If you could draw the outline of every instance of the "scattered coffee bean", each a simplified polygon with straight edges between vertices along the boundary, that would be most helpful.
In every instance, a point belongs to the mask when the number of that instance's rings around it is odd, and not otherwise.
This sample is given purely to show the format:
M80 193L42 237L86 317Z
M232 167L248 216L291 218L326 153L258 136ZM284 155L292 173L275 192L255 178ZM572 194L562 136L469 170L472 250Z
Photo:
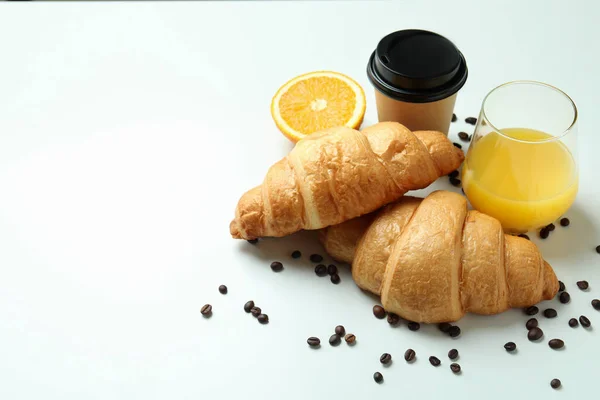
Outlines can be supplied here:
M570 327L575 328L573 327L577 327L579 324L578 320L575 318L571 318L568 323Z
M209 304L205 304L201 309L201 314L206 317L210 316L212 313L212 306Z
M473 117L467 117L465 120L466 123L468 124L475 125L477 122L477 118Z
M388 364L391 362L392 358L390 354L388 353L383 353L380 357L380 362L383 364Z
M527 336L530 341L535 341L541 339L543 336L543 332L539 327L535 327L535 328L530 329Z
M459 353L457 349L451 349L448 353L448 357L452 360L454 360L458 357Z
M570 225L570 220L567 218L563 218L560 220L560 224L562 227L566 227Z
M283 266L281 262L275 261L271 263L271 269L275 272L279 272L283 270Z
M227 294L228 290L227 286L224 285L220 285L218 289L221 294Z
M591 323L589 319L585 316L581 315L579 318L579 321L581 325L585 328L589 328L591 325Z
M441 362L438 358L434 356L430 356L429 359L430 364L436 367L440 365L441 363Z
M458 144L460 143L453 142L453 145L458 148L461 149L462 149L462 145Z
M552 308L549 308L544 310L543 315L547 318L554 318L557 316L557 312L556 310Z
M447 323L440 323L438 326L439 330L444 333L449 333L449 331L452 326L451 324Z
M257 317L262 314L262 311L260 307L256 307L256 306L252 308L251 311L252 316Z
M549 347L553 349L559 349L564 347L564 341L560 339L551 339L548 343Z
M525 314L531 316L536 315L539 311L539 310L537 306L531 306L525 309L524 310Z
M582 290L583 291L587 290L589 287L589 283L587 281L583 280L582 281L578 281L577 284L578 288Z
M262 324L265 324L269 322L269 319L267 314L261 314L257 317L258 321Z
M405 361L410 362L414 361L416 356L416 354L414 350L409 348L405 351L404 356Z
M297 259L301 257L301 252L298 250L296 250L291 253L291 257L294 259Z
M456 114L453 113L452 116L451 122L456 122L457 120L457 118Z
M309 337L307 340L308 345L312 347L316 347L320 346L320 339L316 337Z
M525 239L530 240L530 237L528 235L524 234L519 234L518 236Z
M338 272L337 266L332 264L330 264L327 268L327 273L330 275L337 274Z
M533 329L533 328L538 327L538 320L535 318L530 318L526 323L526 327L528 330Z
M549 230L546 229L548 228L542 228L539 233L539 237L542 239L544 239L548 238L549 234Z
M330 281L334 284L339 284L341 281L341 279L339 275L337 274L333 274L332 276L331 274Z
M596 251L599 255L600 253L600 246L599 244L596 248Z
M341 340L340 336L336 334L334 334L330 336L329 340L329 344L332 346L336 346L340 344Z
M461 329L457 326L453 326L449 329L449 333L450 337L454 338L458 337L461 333Z
M506 351L511 352L515 351L517 346L516 345L514 342L506 342L508 343L504 344L504 347Z
M255 244L258 243L258 239L251 239L246 241L251 244Z
M593 299L591 302L591 304L595 310L596 310L600 311L600 300L598 299Z
M550 223L550 224L546 226L546 230L547 228L549 232L550 232L554 231L556 227L555 226L553 223Z
M376 383L382 383L383 381L383 375L379 372L375 372L373 376L374 379Z
M340 325L339 325L335 327L335 333L341 337L343 337L345 334L345 330L344 326Z
M566 288L564 283L563 282L559 280L559 292L561 292L565 291Z
M315 268L315 272L317 276L322 277L326 276L327 274L327 268L326 266L322 264L318 264Z
M559 300L562 304L566 304L570 302L570 295L568 292L564 291L559 295Z
M313 254L311 255L310 256L310 261L314 263L319 263L323 261L323 257L321 255L317 254Z
M392 313L388 313L387 320L387 322L391 325L396 325L399 323L400 319L400 317L396 314Z
M447 175L451 178L456 178L460 175L459 174L458 170L455 170L453 171L449 174Z
M386 312L383 307L379 305L375 305L373 308L373 313L376 318L381 319L385 318L386 316Z
M407 325L409 330L414 331L418 331L420 328L420 324L417 322L410 321Z
M550 384L553 389L557 389L561 387L561 382L560 380L555 378L551 380Z
M453 363L450 366L450 370L451 368L452 372L456 374L461 372L461 368L459 364L457 363Z
M246 313L250 313L252 309L255 305L255 303L251 300L247 302L246 302L244 306L244 310Z
M460 132L459 131L458 136L461 140L465 141L469 141L469 134L465 133L467 132Z
M351 345L355 343L356 339L355 335L351 333L349 333L345 335L345 340L347 344Z
M461 184L461 180L457 178L452 178L453 177L449 178L449 180L452 185L456 187L459 187Z

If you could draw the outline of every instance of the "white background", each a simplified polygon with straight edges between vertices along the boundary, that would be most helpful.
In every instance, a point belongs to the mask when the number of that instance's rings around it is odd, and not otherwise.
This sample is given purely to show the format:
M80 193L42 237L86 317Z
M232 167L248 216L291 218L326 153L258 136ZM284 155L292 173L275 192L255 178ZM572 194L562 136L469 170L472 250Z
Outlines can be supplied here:
M409 398L524 398L531 395L553 398L597 397L600 317L589 302L600 295L600 257L593 249L600 243L599 150L598 1L477 1L166 3L0 3L0 399L168 399L257 398L280 399L393 397ZM458 97L456 112L461 121L451 126L453 140L459 130L473 130L461 120L478 114L482 98L494 86L513 79L533 79L555 84L573 97L579 108L581 190L569 214L573 226L556 230L546 242L534 239L573 295L571 305L549 302L560 314L554 321L538 317L546 335L541 344L526 341L525 317L519 309L494 317L469 316L460 322L463 335L454 341L430 325L412 333L403 325L395 329L371 316L376 299L357 290L345 268L340 286L316 276L306 256L321 249L310 233L253 245L229 238L228 226L240 194L261 181L267 168L290 150L291 144L277 131L269 112L270 99L280 85L297 74L320 69L336 70L352 76L365 87L368 103L365 126L376 122L373 92L365 73L367 59L383 35L405 27L435 30L454 41L467 58L470 78ZM330 347L326 340L340 322L359 339L356 347ZM241 308L251 298L272 318L269 325L262 326ZM446 353L455 346L461 353L462 376L452 375ZM568 328L567 319L585 314L592 320L594 330ZM552 351L545 342L555 336L567 342L564 351ZM307 336L319 336L325 344L316 352L305 345ZM408 347L416 349L418 362L408 366L401 357ZM214 317L205 320L198 311L205 302L214 305ZM395 360L389 369L380 366L379 355L389 351ZM510 339L518 344L518 354L506 354L502 345ZM277 275L268 268L271 261L282 260L286 269ZM578 279L588 279L592 289L586 294L574 286ZM384 385L374 384L372 374L379 369L386 376ZM564 382L561 391L553 391L548 384L556 376ZM453 188L443 178L428 190ZM437 370L427 362L430 354L443 360ZM289 252L302 249L303 261L291 261ZM224 283L230 288L227 296L218 293L217 286Z

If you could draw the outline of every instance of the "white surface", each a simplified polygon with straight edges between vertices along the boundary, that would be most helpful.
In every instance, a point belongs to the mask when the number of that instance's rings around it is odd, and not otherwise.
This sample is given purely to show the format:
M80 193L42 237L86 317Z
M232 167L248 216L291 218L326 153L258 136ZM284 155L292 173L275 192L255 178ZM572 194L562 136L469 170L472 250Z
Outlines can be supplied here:
M597 397L600 315L588 303L600 294L600 256L593 251L600 242L598 99L598 2L516 1L500 3L445 1L294 3L290 2L204 3L0 4L0 395L0 399L167 399L252 398L284 399L381 397L424 398L521 398L538 395L551 398ZM528 343L520 310L493 317L470 316L461 321L462 337L453 341L431 326L412 333L404 326L394 329L370 314L375 299L358 291L345 270L340 286L316 277L305 257L321 248L310 235L261 242L257 247L230 239L228 225L240 194L260 182L267 168L292 147L276 130L269 113L270 96L290 77L315 69L339 70L356 78L367 89L368 105L365 126L376 121L374 97L365 74L366 61L380 38L391 31L412 27L435 30L455 41L468 60L470 78L458 98L456 112L460 118L477 115L483 96L496 84L515 79L534 79L552 83L569 93L579 106L581 189L570 216L572 227L559 228L540 247L572 294L571 305L548 302L560 312L556 320L539 319L547 339L541 344ZM326 342L335 325L341 323L358 336L358 346L331 348ZM272 319L265 327L241 310L247 299L254 299ZM455 346L461 352L462 377L451 374L446 352ZM592 331L567 327L568 318L586 313L595 325ZM566 340L565 351L551 351L545 342L554 336ZM408 346L417 350L418 362L408 366L401 357ZM304 340L315 334L325 343L317 352L309 349ZM198 311L206 302L214 305L214 316L206 321ZM387 369L378 362L382 352L391 352L395 362ZM507 354L501 346L511 339L519 345L518 355ZM275 275L268 267L273 259L284 261L285 271ZM590 280L591 292L583 294L574 285L578 279ZM290 261L288 254L299 247L306 261ZM564 382L562 391L553 391L548 384L556 376ZM384 372L385 384L377 386L371 376L377 370ZM460 130L473 130L468 124L452 124L452 138ZM426 359L437 354L443 365L434 369ZM223 283L229 286L229 295L220 295L216 288ZM444 178L430 188L451 188Z

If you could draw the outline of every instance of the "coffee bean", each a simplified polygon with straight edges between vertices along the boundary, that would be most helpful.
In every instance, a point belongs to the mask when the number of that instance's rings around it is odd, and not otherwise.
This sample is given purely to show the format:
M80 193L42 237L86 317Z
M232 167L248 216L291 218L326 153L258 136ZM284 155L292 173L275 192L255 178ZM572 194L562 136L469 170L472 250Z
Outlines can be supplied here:
M598 299L593 299L591 302L591 304L595 310L596 310L600 311L600 300Z
M517 346L516 345L514 342L508 342L504 344L504 347L506 351L511 352L515 351Z
M418 331L420 328L420 324L418 322L414 322L410 321L407 325L409 330L414 331Z
M445 333L449 333L449 331L452 326L451 324L443 322L445 323L439 323L438 327L440 331Z
M337 266L332 264L330 264L327 268L327 273L330 275L337 274L338 272Z
M440 365L441 363L441 362L438 358L434 356L430 356L429 359L430 364L436 367Z
M555 378L551 380L550 384L553 389L557 389L561 387L561 382L560 380Z
M519 234L518 236L525 239L530 240L530 237L528 235L524 234Z
M559 349L564 347L564 341L560 339L551 339L548 343L549 347L553 349Z
M218 289L221 294L227 294L228 290L228 288L224 285L220 285Z
M535 327L535 328L530 329L527 336L530 341L535 341L541 339L543 336L543 332L539 327Z
M250 313L252 309L255 305L253 301L251 300L247 302L246 302L244 306L244 310L246 313Z
M345 340L347 344L351 345L355 343L356 339L355 335L351 333L349 333L345 335Z
M212 306L209 304L204 304L206 305L202 306L201 311L200 311L203 316L207 317L211 315L212 313Z
M452 116L451 122L456 122L457 120L457 118L456 114L453 113Z
M333 274L332 276L331 274L330 281L334 284L339 284L341 281L341 279L338 274Z
M329 340L329 344L332 346L336 346L340 344L341 340L340 336L336 334L334 334L330 336Z
M457 363L453 363L450 366L450 370L451 368L452 372L456 374L461 372L461 368L459 364Z
M380 362L383 364L388 364L391 362L392 358L390 354L388 353L383 353L380 357Z
M314 263L319 263L323 261L323 257L321 255L317 254L311 254L310 257L310 261Z
M318 264L315 268L315 272L317 276L322 277L326 276L327 274L327 268L326 266L322 264Z
M599 244L596 248L596 251L599 255L600 253L600 246Z
M405 361L410 362L414 361L416 356L416 354L414 350L409 348L405 351L404 356Z
M461 333L461 329L457 326L453 326L449 329L449 333L450 337L454 338L458 337Z
M530 316L535 315L539 312L539 310L537 306L532 306L525 309L524 310L525 314Z
M373 313L376 318L381 319L385 318L386 316L386 312L383 307L379 306L381 305L376 305L374 306L373 307Z
M461 149L462 149L462 145L458 144L460 143L453 142L453 145L458 148Z
M462 131L458 133L458 137L462 140L465 141L469 141L469 136L466 132L462 132Z
M255 244L258 243L258 239L251 239L246 241L251 244Z
M376 383L382 383L383 381L383 375L379 372L375 372L373 376L374 379Z
M578 288L582 290L583 291L587 290L589 287L589 283L587 281L583 280L582 281L578 281L577 284Z
M454 360L458 357L459 353L457 349L451 349L448 353L448 357L452 360Z
M585 316L581 315L579 318L579 321L581 325L585 328L589 328L591 325L591 323L589 319Z
M570 225L570 220L567 218L563 218L560 220L560 224L562 227L566 227Z
M251 311L252 316L257 317L262 314L262 311L260 307L256 307L256 306L252 308Z
M465 120L466 123L468 124L475 125L477 122L477 118L473 117L467 117Z
M320 346L320 339L316 337L309 337L307 340L308 345L312 347L316 347Z
M400 319L400 317L396 314L392 313L388 313L387 320L387 322L391 325L396 325L399 323Z
M455 170L453 171L449 174L447 175L451 178L456 178L460 175L459 174L458 170Z
M281 262L275 261L271 263L271 269L275 272L279 272L283 270L283 266Z
M575 328L573 327L577 327L579 324L578 320L575 318L571 318L568 323L570 327Z
M340 325L339 325L335 327L335 333L341 337L343 337L345 334L345 330L344 326Z
M554 231L556 227L555 226L553 223L550 223L550 224L546 226L546 230L547 228L549 232L550 232Z
M452 185L456 187L460 187L461 183L461 180L457 178L452 178L453 177L449 178L449 180Z
M291 253L291 257L294 259L297 259L301 257L301 252L298 250L296 250Z
M549 234L549 230L546 229L548 228L542 228L539 233L539 237L542 239L544 239L548 238Z
M559 280L559 292L561 292L565 291L566 288L564 283L563 282Z
M258 320L261 324L265 324L269 322L269 320L268 315L264 314L260 314L257 318Z
M538 320L535 318L530 318L526 323L526 327L528 330L533 329L533 328L538 327Z
M556 310L552 308L549 308L544 310L543 315L547 318L554 318L557 316L557 312Z
M565 292L560 293L559 297L559 301L563 304L566 304L570 302L570 295L568 292L564 291Z

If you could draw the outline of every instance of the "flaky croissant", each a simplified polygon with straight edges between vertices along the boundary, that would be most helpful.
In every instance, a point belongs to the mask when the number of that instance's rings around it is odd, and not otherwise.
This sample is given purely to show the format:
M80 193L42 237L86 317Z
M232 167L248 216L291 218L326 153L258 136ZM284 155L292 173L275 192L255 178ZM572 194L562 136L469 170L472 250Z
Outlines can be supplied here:
M437 191L422 199L407 196L375 213L327 228L319 233L327 252L336 259L352 264L352 276L359 287L380 295L384 308L409 320L428 323L457 321L467 312L482 314L496 314L513 307L526 307L554 297L558 290L558 280L550 265L544 261L535 244L526 239L504 234L499 221L477 211L468 211L465 197L451 192Z
M231 235L235 238L251 239L268 236L281 237L303 229L312 230L334 225L373 211L397 199L410 190L425 188L438 178L458 168L464 159L462 151L457 148L441 132L427 131L412 132L402 125L394 122L382 122L369 127L360 132L346 127L339 127L312 134L301 140L288 155L270 168L261 186L256 187L245 193L238 202L234 219L230 225Z

